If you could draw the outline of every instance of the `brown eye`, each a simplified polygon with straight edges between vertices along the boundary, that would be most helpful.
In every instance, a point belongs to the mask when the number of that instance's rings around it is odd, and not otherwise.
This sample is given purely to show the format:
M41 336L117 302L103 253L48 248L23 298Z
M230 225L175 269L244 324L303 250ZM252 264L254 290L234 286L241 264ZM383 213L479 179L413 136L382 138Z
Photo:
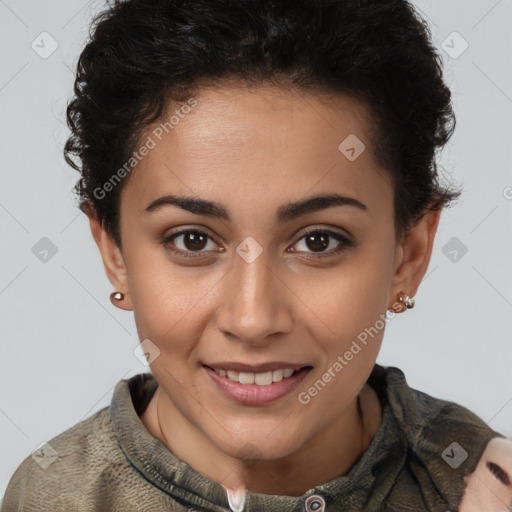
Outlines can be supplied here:
M297 243L298 244L302 243L302 249L292 249L292 251L309 253L314 255L307 257L315 258L333 256L341 252L348 247L355 247L356 243L339 233L328 230L313 230L305 234Z
M316 233L312 234L306 236L305 240L308 247L315 251L319 250L321 252L325 250L329 245L329 235L321 232Z
M204 248L213 249L216 244L210 236L203 231L192 229L178 231L162 239L162 244L176 254L186 257L192 257L201 256L204 252ZM211 241L213 246L208 247L208 242Z
M195 251L203 249L205 247L208 237L201 233L197 232L189 232L184 235L183 242L184 246L189 250Z

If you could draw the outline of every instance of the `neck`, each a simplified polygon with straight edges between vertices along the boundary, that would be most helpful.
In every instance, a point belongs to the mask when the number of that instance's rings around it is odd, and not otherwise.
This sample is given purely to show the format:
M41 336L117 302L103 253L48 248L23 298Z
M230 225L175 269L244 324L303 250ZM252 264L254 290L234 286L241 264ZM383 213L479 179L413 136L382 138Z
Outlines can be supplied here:
M281 495L299 495L316 486L329 481L346 473L353 465L367 448L381 421L380 405L374 390L365 385L360 393L347 408L342 416L324 431L318 433L304 445L288 456L277 460L256 460L246 453L240 458L231 457L217 447L200 431L183 417L158 387L154 396L141 418L150 433L159 439L175 456L184 461L206 477L222 484L231 493L246 489L257 493Z

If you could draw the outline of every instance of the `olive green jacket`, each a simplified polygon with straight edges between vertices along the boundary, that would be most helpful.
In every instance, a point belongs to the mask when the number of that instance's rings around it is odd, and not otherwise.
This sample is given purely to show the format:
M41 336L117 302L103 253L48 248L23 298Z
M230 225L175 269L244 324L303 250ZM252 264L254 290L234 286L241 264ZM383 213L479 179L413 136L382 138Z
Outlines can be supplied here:
M95 511L196 512L311 512L374 512L378 511L397 512L453 512L458 510L465 491L465 477L474 471L489 441L496 437L506 437L491 429L485 422L463 406L436 398L409 387L402 371L395 367L384 367L376 364L368 380L369 384L376 390L382 405L382 422L369 446L347 473L299 496L268 495L247 491L240 507L232 506L223 485L202 475L186 463L179 460L156 438L148 432L139 418L158 385L151 373L144 373L119 382L114 391L111 404L52 439L23 461L10 479L0 512L91 512ZM512 509L507 502L502 510ZM496 479L496 485L506 484Z

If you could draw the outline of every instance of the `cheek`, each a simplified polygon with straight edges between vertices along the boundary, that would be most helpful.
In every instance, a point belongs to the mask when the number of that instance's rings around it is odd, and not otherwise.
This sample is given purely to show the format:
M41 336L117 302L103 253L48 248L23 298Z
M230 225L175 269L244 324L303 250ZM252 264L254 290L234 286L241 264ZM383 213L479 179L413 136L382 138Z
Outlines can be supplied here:
M384 251L361 251L357 256L347 261L335 272L309 285L308 300L310 307L321 321L310 322L311 336L322 348L325 355L320 372L330 372L331 377L326 375L327 380L333 379L329 389L346 392L351 385L354 392L364 383L358 380L366 375L371 369L378 355L386 326L393 317L387 313L389 292L391 280L391 256Z
M380 251L374 250L361 251L350 258L315 284L311 283L308 297L317 304L316 308L327 323L339 335L354 335L358 331L374 324L381 314L386 312L388 305L388 301L392 278L392 256L381 249Z
M128 267L128 283L133 305L134 316L140 339L148 338L154 340L155 344L160 345L172 340L176 349L180 350L181 345L187 343L187 338L193 337L195 331L201 327L201 317L208 300L208 294L218 280L200 273L196 269L180 267L171 263L163 250L147 250L145 254L136 250L131 253Z

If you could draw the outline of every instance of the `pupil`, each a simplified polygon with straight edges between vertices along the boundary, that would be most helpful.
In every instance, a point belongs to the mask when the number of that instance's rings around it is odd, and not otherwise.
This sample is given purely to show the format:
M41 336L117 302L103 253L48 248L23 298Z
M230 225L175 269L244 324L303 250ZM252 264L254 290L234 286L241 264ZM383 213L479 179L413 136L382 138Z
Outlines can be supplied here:
M184 243L188 250L196 250L204 248L204 242L206 241L206 237L203 235L199 233L188 233L185 237ZM197 239L202 239L201 241L197 242Z
M315 249L314 244L318 242L319 240L317 239L321 239L321 240L318 246L316 247L322 250L326 248L329 244L327 235L322 233L314 233L316 234L309 235L307 238L306 242L308 246L311 249ZM309 244L309 242L313 242L313 246L312 248Z

